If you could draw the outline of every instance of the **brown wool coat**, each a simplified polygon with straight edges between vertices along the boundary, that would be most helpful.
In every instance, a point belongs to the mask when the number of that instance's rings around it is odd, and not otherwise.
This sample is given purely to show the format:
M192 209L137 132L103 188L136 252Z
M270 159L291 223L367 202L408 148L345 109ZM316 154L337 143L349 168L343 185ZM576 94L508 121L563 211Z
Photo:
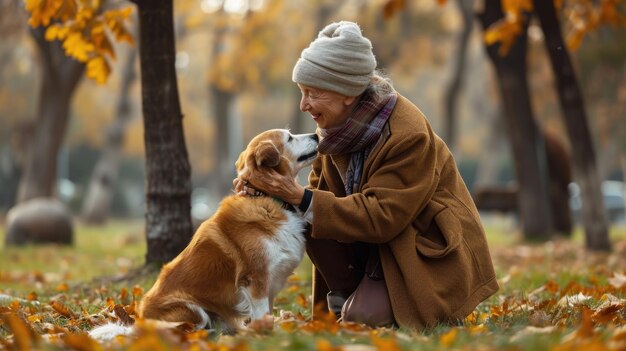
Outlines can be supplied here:
M471 313L478 304L496 292L498 286L486 240L477 209L459 173L452 155L443 141L434 133L422 112L406 98L400 96L380 139L365 162L360 193L346 197L342 180L349 160L348 156L335 156L321 155L315 162L309 178L310 187L313 191L313 219L311 234L313 238L335 239L341 242L359 241L379 244L379 252L395 318L400 327L420 329L442 322L461 319ZM321 276L314 271L314 301L323 303L328 290Z

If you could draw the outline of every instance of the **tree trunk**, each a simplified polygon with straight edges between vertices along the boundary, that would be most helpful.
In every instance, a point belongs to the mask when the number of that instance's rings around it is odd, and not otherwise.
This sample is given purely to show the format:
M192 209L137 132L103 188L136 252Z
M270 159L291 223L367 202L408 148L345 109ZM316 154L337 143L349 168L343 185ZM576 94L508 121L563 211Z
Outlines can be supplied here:
M137 48L131 48L126 57L121 74L121 86L119 90L118 101L115 110L115 120L107 131L103 154L96 165L90 180L82 211L83 220L87 223L94 224L100 224L105 223L109 216L113 195L119 172L120 155L127 126L132 117L130 90L137 77L135 66Z
M523 232L526 239L535 240L548 240L551 235L550 210L547 194L547 170L545 164L545 148L533 116L528 89L526 65L526 55L527 35L524 27L521 35L513 45L508 55L502 56L498 54L499 44L487 46L487 53L495 67L504 111L504 115L511 140L516 176L519 186L518 205ZM485 10L480 16L484 30L503 17L500 0L486 0L485 5Z
M571 236L572 226L571 210L569 203L569 185L572 181L572 173L571 156L567 151L562 141L553 133L545 129L542 134L545 141L547 166L549 173L549 194L553 228L558 233L567 236Z
M172 0L136 0L139 16L141 81L142 85L142 103L146 157L146 231L147 245L146 264L154 263L161 264L169 261L184 249L192 235L190 196L191 192L190 168L184 135L175 68L175 48Z
M212 151L215 156L215 165L211 174L211 178L209 186L211 193L218 198L221 198L229 193L232 188L232 181L235 177L234 164L234 160L230 159L232 139L230 131L232 127L232 123L234 94L221 88L215 82L209 82L209 93L211 97L212 108L214 117L216 131ZM211 62L215 62L218 56L225 50L226 36L229 31L230 27L226 24L215 29L214 33ZM221 13L222 15L227 16L227 14Z
M234 97L232 93L225 91L212 84L210 88L216 125L216 137L213 146L216 161L214 170L212 176L212 193L221 198L229 193L232 188L232 181L236 175L234 169L234 161L229 156L232 142L230 130L231 126L232 108Z
M601 184L598 174L594 147L588 125L584 103L566 45L563 40L556 11L552 1L541 1L533 0L535 12L539 18L546 40L546 44L556 81L556 86L568 133L572 145L574 175L581 189L582 203L582 220L585 231L586 245L587 249L606 251L611 249L609 238L604 204L602 199Z
M503 121L498 119L498 116L494 116L499 112L494 113L489 113L486 120L488 132L487 139L483 147L490 152L484 152L479 155L479 165L477 170L476 179L474 184L474 188L485 187L498 183L498 176L500 169L501 156L505 154L506 151L508 151L506 138L501 133Z
M56 192L57 168L57 156L64 138L69 116L69 111L72 97L76 87L82 76L85 66L66 55L59 42L49 42L44 39L45 28L41 27L31 30L31 34L36 44L41 57L42 69L42 80L39 95L37 114L33 139L25 157L24 171L18 189L17 204L38 197L53 197Z
M454 70L452 79L447 89L445 99L445 126L443 138L446 142L449 148L454 152L456 148L456 132L457 108L458 96L462 86L469 39L473 26L473 12L474 0L458 0L456 1L463 19L463 27L458 42L457 50L454 56L455 60Z

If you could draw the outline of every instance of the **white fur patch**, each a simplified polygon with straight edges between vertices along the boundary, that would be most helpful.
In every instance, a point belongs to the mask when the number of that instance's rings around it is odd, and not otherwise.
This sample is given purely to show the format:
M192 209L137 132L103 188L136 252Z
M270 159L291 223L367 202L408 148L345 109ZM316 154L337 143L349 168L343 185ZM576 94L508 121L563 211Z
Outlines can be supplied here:
M115 323L109 323L99 326L89 331L89 336L96 340L102 341L106 341L111 340L120 335L129 335L133 333L134 329L132 326L125 326Z
M269 301L267 297L264 297L260 299L252 299L251 304L251 311L250 316L252 320L256 320L261 319L264 315L269 314L271 313L269 305Z
M239 287L237 294L239 301L235 307L235 311L244 316L251 316L251 303L252 299L249 290L245 287Z
M192 303L187 303L187 307L201 317L202 321L195 326L196 330L202 329L208 326L209 330L213 328L212 322L209 316L204 309L197 305Z
M305 239L303 233L305 223L302 218L289 211L284 210L287 220L282 224L277 232L265 242L269 261L268 267L269 277L269 298L271 302L273 299L283 287L288 276L292 274L303 258L305 245Z

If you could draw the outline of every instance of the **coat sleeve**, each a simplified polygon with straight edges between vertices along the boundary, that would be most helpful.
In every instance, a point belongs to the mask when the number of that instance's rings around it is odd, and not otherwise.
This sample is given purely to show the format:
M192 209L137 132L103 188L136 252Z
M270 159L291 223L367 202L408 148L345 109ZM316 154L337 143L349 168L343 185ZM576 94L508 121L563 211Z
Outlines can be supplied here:
M317 157L314 161L312 165L311 170L309 174L308 179L309 185L305 188L311 189L315 189L319 187L319 185L321 174L321 158Z
M438 183L437 160L437 153L434 136L431 129L427 127L418 132L406 133L401 137L392 135L375 155L370 164L365 169L366 176L360 192L346 197L337 197L332 192L315 190L313 196L314 216L312 230L312 237L338 240L344 242L359 241L373 243L384 243L390 241L410 225L432 197Z

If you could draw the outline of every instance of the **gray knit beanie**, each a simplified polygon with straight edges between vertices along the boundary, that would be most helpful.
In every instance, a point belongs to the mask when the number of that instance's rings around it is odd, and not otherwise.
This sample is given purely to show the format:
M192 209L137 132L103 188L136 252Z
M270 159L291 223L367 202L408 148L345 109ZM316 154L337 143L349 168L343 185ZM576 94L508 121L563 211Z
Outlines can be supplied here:
M359 27L356 23L345 21L329 24L321 31L316 39L303 51L293 70L292 79L295 83L302 84L321 89L333 91L348 96L358 96L367 88L376 67L376 60L372 51L371 42L363 36Z

